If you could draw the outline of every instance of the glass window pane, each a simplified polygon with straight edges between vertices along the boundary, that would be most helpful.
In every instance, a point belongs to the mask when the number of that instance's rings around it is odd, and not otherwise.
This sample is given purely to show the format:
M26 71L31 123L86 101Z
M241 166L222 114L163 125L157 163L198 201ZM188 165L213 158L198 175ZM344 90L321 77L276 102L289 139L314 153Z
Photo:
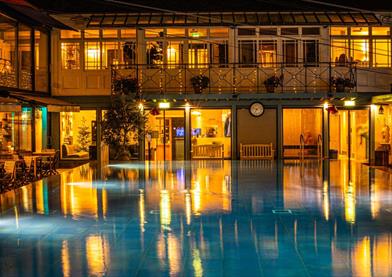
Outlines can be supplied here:
M101 52L100 43L98 42L85 42L85 69L90 70L96 70L101 68Z
M348 33L347 27L331 27L330 32L330 34L334 36L336 35L340 36L341 35L347 35Z
M212 53L210 54L212 55L211 62L214 64L223 65L228 63L228 42L226 41L215 41L211 46Z
M136 29L122 29L121 32L121 38L136 38Z
M90 30L85 30L84 33L84 37L87 38L99 38L99 30L94 30L88 29Z
M44 32L39 31L35 31L35 90L39 91L48 92L48 61L49 55L48 42L49 44L48 38L48 34Z
M298 61L298 45L297 41L293 40L285 40L283 44L283 59L286 66L296 66Z
M369 35L369 28L367 27L351 27L351 35L354 36L365 36Z
M130 64L136 64L136 42L130 41L124 41L126 42L121 42L121 47L122 51L121 52L121 63L132 65Z
M118 42L103 42L102 45L102 68L110 68L111 65L115 65L119 63L119 48Z
M32 59L31 36L31 28L20 24L19 30L18 39L19 68L19 87L25 89L32 90Z
M163 29L146 29L145 32L145 37L148 38L164 37L164 33Z
M61 47L62 67L64 69L69 69L76 70L80 69L80 46L79 42L75 42L69 43L71 42L63 43L65 42L61 43Z
M391 40L389 39L384 39L382 40L373 40L373 66L376 67L391 67Z
M223 151L223 158L231 158L231 109L191 109L191 124L192 158L197 158L198 154L209 155L209 159L215 155L217 159L222 157L221 151Z
M298 28L281 28L281 34L284 35L298 35Z
M74 31L68 30L62 30L61 29L60 34L61 39L66 39L81 38L81 32Z
M273 40L263 40L265 41L260 41L259 48L259 60L262 64L263 67L272 67L276 66L277 58L277 41Z
M365 67L369 66L369 41L365 39L361 39L359 40L351 40L350 51L351 49L351 57L352 61L357 63L358 66L362 66Z
M319 60L319 42L316 40L304 40L303 43L303 55L304 63L309 66L315 66L318 64Z
M207 44L201 43L191 43L193 44L189 44L188 55L188 59L189 67L192 68L206 68L208 65L208 51Z
M183 42L170 41L168 44L167 49L167 62L168 68L174 68L183 63Z
M193 28L188 31L188 36L192 38L207 37L208 35L208 31L207 29Z
M0 15L0 19L4 22L0 26L0 86L9 87L17 87L16 80L16 27L15 23L11 21L7 23L7 18Z
M255 36L256 34L256 29L254 28L239 28L238 31L238 35L241 36Z
M168 38L173 37L185 37L185 29L181 28L168 28L167 31L167 36Z
M320 28L316 27L303 27L302 30L302 34L305 35L320 35Z
M218 38L224 37L228 37L229 31L229 29L227 28L211 28L210 31L210 37L220 37Z
M337 66L338 65L345 66L348 61L349 53L349 49L348 40L346 39L337 39L339 40L333 39L331 45L331 62L335 62Z
M277 35L277 29L275 28L260 28L259 33L259 35Z
M147 62L147 64L152 65L161 65L163 62L163 42L159 41L149 41L146 46Z
M117 38L118 36L118 30L116 29L106 29L102 30L103 39L104 38Z
M242 41L239 41L239 63L245 65L252 65L256 64L257 60L256 59L256 41L251 41L246 40Z
M391 32L390 34L390 27L372 27L372 35L377 36L379 35L384 36L390 36Z

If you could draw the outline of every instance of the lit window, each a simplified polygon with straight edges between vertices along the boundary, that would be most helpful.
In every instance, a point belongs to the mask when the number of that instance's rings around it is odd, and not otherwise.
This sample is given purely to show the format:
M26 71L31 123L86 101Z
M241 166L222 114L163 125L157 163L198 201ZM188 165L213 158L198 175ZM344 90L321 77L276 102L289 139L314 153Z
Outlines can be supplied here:
M200 37L207 37L208 33L208 30L206 29L192 28L194 29L189 29L188 32L189 37L193 38L197 38L196 39Z
M136 64L136 42L131 41L121 42L121 46L122 52L121 50L122 58L121 62L125 64Z
M383 39L381 40L373 40L373 66L376 67L391 67L391 40L389 39Z
M136 29L122 29L121 32L121 38L136 38Z
M276 56L277 58L277 42L273 40L267 40L263 41L260 41L259 48L259 60L262 64L263 67L274 67L277 61Z
M98 42L85 42L85 69L94 70L100 69L101 57L101 53L100 43Z
M331 27L330 32L331 35L336 36L340 36L344 35L343 36L348 34L347 29L347 27Z
M164 33L163 29L146 29L145 32L145 37L148 38L164 37Z
M168 28L167 31L167 36L168 38L173 37L185 37L185 29L181 28Z
M85 30L84 33L84 37L87 38L99 38L99 30Z
M347 64L349 55L348 46L348 40L346 39L339 39L335 40L332 40L331 51L331 62L335 62L337 66L344 66Z
M76 31L66 30L61 30L60 35L61 39L66 39L81 38L81 33Z
M159 65L163 63L163 42L159 41L149 41L146 46L147 62L150 65Z
M354 39L356 40L351 40L351 45L350 45L352 61L357 63L358 66L360 66L364 67L369 66L369 41L366 39Z
M116 38L118 37L118 33L116 29L106 29L102 31L103 38Z
M351 27L351 35L354 36L365 36L369 35L369 28L367 27Z
M183 44L180 42L170 42L168 45L166 53L167 55L167 62L168 68L174 68L180 64L182 63L182 58Z
M227 28L211 28L210 31L210 37L220 37L218 38L224 37L228 37L229 31L229 29Z
M102 60L103 62L102 67L104 68L108 68L112 65L118 64L119 62L119 54L118 43L116 42L103 42L102 47Z
M188 61L191 69L192 68L204 68L208 66L208 53L207 44L198 44L194 43L196 44L191 44L189 45L188 54Z
M372 27L372 35L375 36L390 36L390 27Z
M80 47L79 43L61 43L62 68L65 69L70 69L74 70L76 69L80 69Z

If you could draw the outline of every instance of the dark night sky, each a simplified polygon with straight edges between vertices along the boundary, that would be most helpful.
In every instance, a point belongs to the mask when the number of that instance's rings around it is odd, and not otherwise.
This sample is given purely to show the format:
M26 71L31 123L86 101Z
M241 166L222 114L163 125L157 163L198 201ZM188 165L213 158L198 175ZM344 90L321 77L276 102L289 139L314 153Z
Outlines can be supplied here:
M209 0L121 0L125 2L134 3L166 9L181 11L204 11L208 12L219 11L297 11L299 10L304 11L308 10L315 11L336 10L338 11L343 9L330 7L322 5L307 3L300 0L223 0L219 1ZM31 3L40 8L54 12L135 12L144 11L139 8L126 7L121 5L111 4L103 0L30 0ZM392 0L375 0L371 1L357 0L329 0L324 2L333 3L362 9L392 11ZM146 11L151 12L151 10Z

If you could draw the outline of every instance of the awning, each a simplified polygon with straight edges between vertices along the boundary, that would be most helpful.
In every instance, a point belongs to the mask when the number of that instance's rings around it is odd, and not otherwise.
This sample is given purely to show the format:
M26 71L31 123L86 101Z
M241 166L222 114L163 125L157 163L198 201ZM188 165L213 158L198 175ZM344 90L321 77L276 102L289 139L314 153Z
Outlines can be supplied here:
M0 112L21 112L22 108L22 107L21 103L17 100L12 98L4 97L0 97Z
M80 106L58 99L51 97L37 96L33 95L29 95L18 93L10 93L11 96L16 98L33 104L47 107L49 113L50 112L79 112L80 110Z

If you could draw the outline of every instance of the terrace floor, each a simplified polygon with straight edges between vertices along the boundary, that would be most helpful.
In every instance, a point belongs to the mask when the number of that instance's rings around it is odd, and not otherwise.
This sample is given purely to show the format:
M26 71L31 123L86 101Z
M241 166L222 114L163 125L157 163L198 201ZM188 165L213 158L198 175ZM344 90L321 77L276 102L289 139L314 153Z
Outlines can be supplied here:
M70 170L0 196L0 276L250 276L392 276L392 174L359 164L342 161L307 161L303 163L292 161L277 162L265 161L192 161L193 162L141 163L136 162L113 164L100 170L89 164Z

